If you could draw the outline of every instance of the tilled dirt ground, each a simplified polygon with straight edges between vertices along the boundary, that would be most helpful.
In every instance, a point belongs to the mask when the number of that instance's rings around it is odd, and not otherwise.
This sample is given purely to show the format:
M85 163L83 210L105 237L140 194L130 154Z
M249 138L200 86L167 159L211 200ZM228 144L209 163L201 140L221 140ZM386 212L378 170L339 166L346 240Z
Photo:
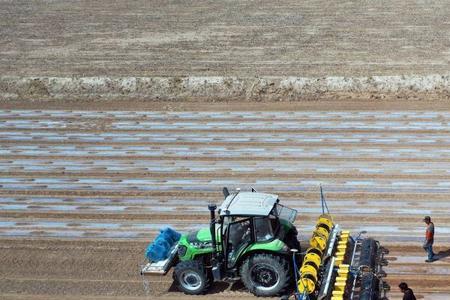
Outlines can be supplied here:
M207 203L221 201L221 187L249 189L278 193L284 203L299 210L297 224L303 240L309 238L315 218L320 214L318 184L323 184L330 209L342 226L356 232L366 230L390 249L387 281L392 285L391 299L398 299L397 285L401 281L407 281L422 299L448 299L450 266L449 252L450 222L448 212L450 152L450 113L445 103L407 102L396 104L368 102L352 103L313 102L282 105L275 103L236 105L216 104L135 103L130 101L127 105L94 103L4 103L0 105L0 249L0 297L7 299L135 299L139 298L192 299L178 293L171 283L171 276L147 278L151 287L147 294L138 271L146 245L163 225L169 224L181 231L202 227L208 222ZM441 260L427 265L421 245L424 233L423 215L432 215L437 227L436 248ZM254 298L239 285L216 285L210 294L199 298Z
M176 1L144 0L121 2L105 0L93 1L31 1L0 1L0 71L2 75L33 76L96 76L106 74L110 76L302 76L308 77L424 74L440 74L448 72L449 46L449 7L445 1L367 1L363 3L319 1L212 1L208 0L180 2Z

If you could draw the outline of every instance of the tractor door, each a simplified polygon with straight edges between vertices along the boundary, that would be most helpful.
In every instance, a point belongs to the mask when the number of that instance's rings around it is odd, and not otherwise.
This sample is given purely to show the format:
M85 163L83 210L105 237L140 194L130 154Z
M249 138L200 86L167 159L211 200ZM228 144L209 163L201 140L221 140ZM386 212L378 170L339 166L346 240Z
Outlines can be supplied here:
M229 224L227 229L226 236L226 243L224 248L225 256L227 263L227 268L232 268L235 264L241 253L254 241L253 234L252 226L252 222L250 218L245 219L237 220Z

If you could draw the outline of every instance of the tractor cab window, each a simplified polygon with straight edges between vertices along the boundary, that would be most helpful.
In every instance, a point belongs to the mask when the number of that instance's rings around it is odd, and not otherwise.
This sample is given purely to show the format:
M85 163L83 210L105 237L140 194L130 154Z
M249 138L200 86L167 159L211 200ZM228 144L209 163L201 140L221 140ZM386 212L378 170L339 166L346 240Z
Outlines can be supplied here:
M241 251L245 249L247 245L249 245L252 240L251 227L250 219L244 219L238 220L229 224L227 230L227 246L226 246L228 261L229 266L235 265L234 264Z
M277 217L277 218L285 220L291 223L292 224L294 224L297 214L297 210L289 208L279 204L277 204L272 211L271 214Z
M278 228L278 223L279 225L278 219L271 217L264 217L262 218L255 218L254 221L256 240L260 242L269 241L273 239L275 233Z

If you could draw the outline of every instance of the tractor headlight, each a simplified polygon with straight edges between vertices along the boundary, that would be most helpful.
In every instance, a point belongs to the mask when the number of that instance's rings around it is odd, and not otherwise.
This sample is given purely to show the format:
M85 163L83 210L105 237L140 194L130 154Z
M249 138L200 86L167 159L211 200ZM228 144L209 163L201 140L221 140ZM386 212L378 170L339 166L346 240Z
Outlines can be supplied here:
M183 257L186 253L187 251L187 247L183 245L182 245L178 247L178 255L179 257Z

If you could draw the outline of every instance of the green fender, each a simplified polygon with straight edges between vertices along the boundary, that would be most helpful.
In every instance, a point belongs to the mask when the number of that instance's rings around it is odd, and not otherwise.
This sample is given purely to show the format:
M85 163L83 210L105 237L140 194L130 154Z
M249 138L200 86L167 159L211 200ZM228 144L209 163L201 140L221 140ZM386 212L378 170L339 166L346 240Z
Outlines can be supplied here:
M283 253L284 254L288 253L288 251L287 247L284 242L278 239L275 239L269 242L262 242L253 244L246 248L244 252L239 256L242 256L248 254L248 253L258 251L258 252L262 251L269 252Z

